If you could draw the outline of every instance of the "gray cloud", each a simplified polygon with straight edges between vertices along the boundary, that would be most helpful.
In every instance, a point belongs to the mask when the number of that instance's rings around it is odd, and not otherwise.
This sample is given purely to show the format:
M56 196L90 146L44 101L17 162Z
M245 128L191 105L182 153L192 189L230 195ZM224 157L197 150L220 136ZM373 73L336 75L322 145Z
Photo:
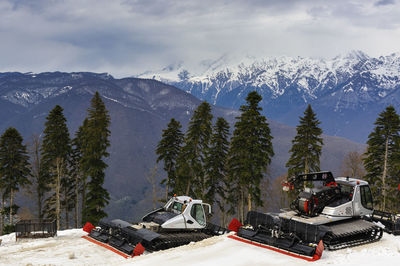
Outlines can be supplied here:
M211 0L195 1L186 0L121 0L117 1L99 0L80 1L76 0L10 0L0 2L0 71L88 71L109 72L117 76L131 75L180 61L196 63L209 58L217 58L224 54L252 54L258 56L281 55L329 57L354 49L361 49L374 56L397 51L400 38L399 21L400 11L399 4L389 0L373 1L357 0L353 1L341 0L286 0L252 0L248 1L232 0L215 1Z
M395 1L393 0L379 0L381 1L377 1L375 4L376 6L380 6L389 5L395 4Z

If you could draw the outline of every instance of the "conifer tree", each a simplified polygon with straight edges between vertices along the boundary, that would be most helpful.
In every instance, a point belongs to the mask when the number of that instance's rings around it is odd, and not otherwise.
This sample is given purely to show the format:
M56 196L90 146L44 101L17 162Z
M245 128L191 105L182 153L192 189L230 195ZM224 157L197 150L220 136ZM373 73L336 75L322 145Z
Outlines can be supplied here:
M194 197L204 199L207 191L207 183L204 166L205 162L205 157L209 147L209 143L212 132L212 126L211 122L213 117L210 104L206 102L202 102L197 108L190 120L188 129L185 136L184 143L179 156L177 164L179 178L178 182L181 184L177 186L184 191L185 195L191 194Z
M170 188L174 189L176 181L176 161L180 151L183 140L183 134L181 131L181 126L180 122L172 118L168 124L167 129L163 130L162 138L159 143L156 150L156 154L158 155L157 162L162 161L164 162L164 169L167 173L167 177L162 180L162 184L166 184L165 200L168 200L168 195Z
M384 111L380 113L375 123L376 126L369 136L367 143L368 145L364 160L364 165L367 172L366 178L370 185L374 196L375 203L379 204L381 209L385 210L388 206L387 198L388 192L392 190L390 186L391 182L393 187L398 185L390 179L396 179L396 176L391 176L392 172L396 175L399 173L398 169L399 149L399 141L400 119L393 106L388 106Z
M206 170L208 191L205 200L212 205L216 201L221 213L221 224L225 224L226 205L226 193L228 189L229 183L227 179L227 156L229 148L229 123L223 118L219 116L213 129L213 133L210 142L210 148L207 154L205 166Z
M260 186L260 183L266 173L272 157L274 154L272 144L272 138L269 126L267 122L266 117L261 114L262 108L258 105L263 98L255 91L249 93L246 99L246 104L240 107L241 115L237 117L238 121L236 122L229 152L229 174L234 186L231 191L237 194L232 200L239 200L238 209L240 219L243 223L244 217L245 198L247 197L247 204L249 212L252 208L252 205L258 206L262 206ZM235 196L231 193L230 197Z
M99 93L97 91L91 101L91 105L88 111L88 116L86 126L83 132L86 134L82 157L82 168L84 175L90 179L87 184L87 193L85 205L85 217L82 218L82 222L90 221L93 224L97 224L99 220L107 216L103 208L107 205L110 198L108 191L103 187L105 176L105 170L108 166L102 159L109 156L107 149L110 145L109 137L111 132L108 128L110 124L110 117L104 103L101 98Z
M82 125L80 126L75 134L75 137L73 141L73 155L71 156L76 156L75 159L78 160L78 165L75 165L75 170L74 174L78 174L78 171L80 176L74 176L79 179L77 181L79 184L79 186L75 188L78 189L77 193L75 196L75 201L79 200L79 195L81 199L81 225L83 226L86 222L86 201L87 183L88 177L86 171L84 171L84 160L83 156L87 148L88 137L89 135L85 132L89 129L88 122L88 118L85 118ZM77 213L78 209L75 209L75 216L78 217ZM78 208L78 206L75 207Z
M31 177L31 181L33 186L32 189L32 194L34 194L37 206L37 214L40 221L43 219L43 202L45 198L45 194L47 190L47 185L44 173L43 168L42 156L40 152L42 141L41 143L40 135L33 135L29 146L29 150L31 161L30 160Z
M320 170L320 157L323 143L323 139L321 138L322 130L319 126L320 122L317 118L310 105L309 104L304 113L304 117L300 117L300 124L296 128L298 133L292 141L292 147L290 150L291 155L286 165L288 168L288 177L299 174L312 172Z
M3 196L9 196L9 219L10 225L13 225L14 203L15 193L19 191L20 187L30 184L30 182L28 177L30 173L29 166L29 157L27 153L26 147L23 143L23 139L19 132L14 127L9 127L0 138L0 175L1 179L0 182Z
M51 196L46 199L45 203L46 217L56 219L57 223L57 228L59 231L61 220L62 197L66 185L68 185L70 181L66 181L69 177L67 173L67 164L70 151L70 141L69 132L66 123L66 119L63 113L63 108L57 104L50 112L46 119L41 152L42 153L43 169L47 178L48 190ZM66 194L64 197L68 197Z
M74 178L71 174L71 172L69 168L70 162L70 158L71 154L69 154L68 159L66 163L66 172L65 176L61 180L61 189L60 193L61 193L60 203L62 208L64 212L65 225L64 229L69 229L70 227L70 214L73 210L75 205L74 199L75 193L74 195L75 189L74 191L75 185L74 187L75 182Z
M74 138L71 142L71 151L69 163L69 174L71 178L72 184L73 194L71 202L73 202L74 218L74 227L78 229L79 223L79 210L80 196L83 191L83 185L84 179L82 173L81 167L82 151L82 145L81 141L82 133L82 127L80 127L76 133Z

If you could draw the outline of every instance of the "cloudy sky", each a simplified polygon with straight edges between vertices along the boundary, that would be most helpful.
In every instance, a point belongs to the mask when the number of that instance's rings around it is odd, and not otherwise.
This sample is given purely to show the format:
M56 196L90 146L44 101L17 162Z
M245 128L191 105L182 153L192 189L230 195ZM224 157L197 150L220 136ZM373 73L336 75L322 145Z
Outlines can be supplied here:
M0 71L40 72L45 71L83 71L108 72L118 77L135 75L150 69L158 69L176 61L193 62L216 58L224 54L264 56L279 55L321 57L328 58L353 50L361 50L372 56L386 55L400 51L400 0L209 0L74 0L0 0Z

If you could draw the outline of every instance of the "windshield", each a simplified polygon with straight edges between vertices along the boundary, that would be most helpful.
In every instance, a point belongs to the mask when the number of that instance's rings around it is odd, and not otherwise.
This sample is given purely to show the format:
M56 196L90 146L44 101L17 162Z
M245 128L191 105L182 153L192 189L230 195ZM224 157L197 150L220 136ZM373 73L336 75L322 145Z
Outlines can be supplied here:
M341 193L343 197L348 198L348 200L352 200L353 197L354 187L350 185L345 184L341 184Z
M183 204L179 202L175 201L167 207L167 211L172 211L176 213L182 213L184 204Z

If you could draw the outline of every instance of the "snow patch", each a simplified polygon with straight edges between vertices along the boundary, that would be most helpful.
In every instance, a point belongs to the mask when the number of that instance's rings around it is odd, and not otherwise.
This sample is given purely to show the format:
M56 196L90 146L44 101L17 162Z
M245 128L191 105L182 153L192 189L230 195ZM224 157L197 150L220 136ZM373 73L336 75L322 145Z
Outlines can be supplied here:
M169 93L169 89L164 89L160 91L159 94L161 95L165 95Z

